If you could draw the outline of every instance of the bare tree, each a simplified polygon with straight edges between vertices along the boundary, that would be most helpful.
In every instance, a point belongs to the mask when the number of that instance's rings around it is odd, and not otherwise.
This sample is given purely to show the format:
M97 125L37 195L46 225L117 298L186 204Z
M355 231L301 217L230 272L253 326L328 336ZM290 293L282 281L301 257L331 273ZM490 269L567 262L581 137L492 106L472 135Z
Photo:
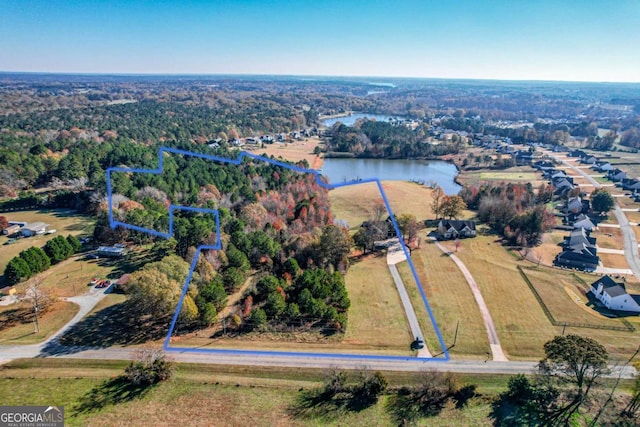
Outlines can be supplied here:
M23 299L27 301L33 308L34 312L34 325L35 333L39 333L39 326L38 317L39 313L45 309L50 305L52 301L50 295L45 291L41 287L41 282L35 280L26 290Z

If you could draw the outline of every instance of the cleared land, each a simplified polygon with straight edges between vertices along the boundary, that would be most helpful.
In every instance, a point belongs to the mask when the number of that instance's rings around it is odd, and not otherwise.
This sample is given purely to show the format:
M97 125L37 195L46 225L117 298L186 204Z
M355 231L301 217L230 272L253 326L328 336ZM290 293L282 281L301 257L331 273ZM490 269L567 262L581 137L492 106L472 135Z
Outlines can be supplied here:
M313 154L314 148L322 143L319 137L311 137L303 140L284 144L277 143L269 144L265 144L265 148L258 148L250 151L255 154L266 156L273 156L276 158L281 157L286 160L297 162L303 160L307 160L310 168L319 169L322 167L322 159L320 156Z
M532 172L481 172L479 175L479 179L488 180L493 180L516 181L533 181L538 179L536 173Z
M62 301L56 301L52 305L46 312L40 314L38 318L39 332L35 334L35 326L33 313L33 309L26 302L0 307L0 344L4 345L19 344L32 344L42 342L60 329L68 322L72 319L79 309L78 305L70 302ZM21 315L21 313L29 313L24 318L24 322L17 321L17 322L9 320L17 315Z
M412 258L416 271L433 312L446 345L449 346L453 344L458 322L459 326L456 345L448 350L452 357L485 357L489 350L487 334L477 305L468 284L459 269L451 259L444 254L432 242L422 243L422 248L413 251ZM437 353L440 347L428 317L424 318L426 324L424 330L426 342L432 353ZM407 288L416 286L414 279L407 262L402 262L398 267L402 278ZM411 303L416 307L424 305L419 293L415 292ZM423 316L428 316L425 309Z
M496 241L496 236L480 235L476 238L462 240L457 256L464 262L476 281L491 313L503 348L509 358L537 358L543 355L543 344L552 338L557 332L548 320L534 296L516 269L517 260ZM451 251L456 251L451 242L446 242Z
M624 254L611 254L603 253L599 252L598 255L602 264L604 267L613 268L628 269L629 267Z
M347 221L351 230L356 230L362 222L372 218L374 205L382 200L379 189L374 182L335 188L329 192L329 196L333 212L336 219L343 219ZM383 181L382 186L387 197L392 210L396 216L407 213L414 214L419 221L434 218L431 210L432 198L432 190L428 187L413 183L402 181ZM464 211L460 218L470 218L476 215L471 211Z
M4 275L4 270L9 261L16 256L22 251L27 249L32 246L42 247L49 240L59 235L65 236L69 234L78 236L92 234L94 222L92 218L84 215L80 215L71 210L28 210L30 211L0 212L0 215L6 216L9 221L38 222L43 222L50 225L48 228L58 230L55 234L37 236L20 239L13 243L8 245L3 244L10 239L6 236L0 236L0 273ZM4 283L4 277L0 275L0 283Z
M386 262L386 256L382 255L376 256L371 255L352 265L346 276L346 284L351 303L348 314L349 318L348 324L344 339L345 343L353 345L369 344L383 348L387 347L408 350L412 339L401 301Z

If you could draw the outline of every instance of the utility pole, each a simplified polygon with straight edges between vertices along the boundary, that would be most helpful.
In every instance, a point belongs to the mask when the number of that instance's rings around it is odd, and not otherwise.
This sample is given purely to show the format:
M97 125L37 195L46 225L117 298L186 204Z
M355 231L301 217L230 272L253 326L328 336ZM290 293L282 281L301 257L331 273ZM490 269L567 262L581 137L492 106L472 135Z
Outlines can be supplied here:
M34 333L39 333L38 313L38 309L37 302L34 298L34 318L35 328Z
M450 348L454 347L456 345L458 333L459 327L459 321L458 319L456 326L454 338L454 341L451 347Z

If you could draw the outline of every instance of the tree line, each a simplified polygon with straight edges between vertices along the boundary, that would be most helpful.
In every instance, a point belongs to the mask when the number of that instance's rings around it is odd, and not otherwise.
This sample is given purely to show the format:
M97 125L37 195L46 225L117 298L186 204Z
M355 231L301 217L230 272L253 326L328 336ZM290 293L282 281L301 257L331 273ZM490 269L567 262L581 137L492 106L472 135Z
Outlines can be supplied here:
M41 248L33 246L23 251L17 256L11 259L7 265L4 272L5 281L10 285L16 284L48 269L53 265L67 259L72 255L81 250L81 244L77 238L71 234L66 237L58 236L50 240Z

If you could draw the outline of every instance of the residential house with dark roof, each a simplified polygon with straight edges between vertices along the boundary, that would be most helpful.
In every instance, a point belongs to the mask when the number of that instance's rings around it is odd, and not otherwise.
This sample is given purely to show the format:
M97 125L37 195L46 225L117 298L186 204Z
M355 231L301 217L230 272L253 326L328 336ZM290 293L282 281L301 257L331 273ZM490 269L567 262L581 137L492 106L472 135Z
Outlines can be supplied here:
M621 170L616 168L616 169L612 170L607 173L607 178L612 181L615 182L619 182L623 180L624 179L628 178L626 173L625 172Z
M475 221L461 220L451 220L441 219L438 225L438 238L441 240L446 240L460 238L468 238L476 236L476 226Z
M630 189L630 187L639 182L637 179L633 178L626 178L619 182L618 186L622 187L623 189L628 190Z
M596 299L597 299L607 308L611 310L640 313L640 295L632 295L628 293L623 283L617 283L609 276L604 276L592 284L590 291Z
M600 172L608 172L613 170L615 168L608 162L598 162L593 165L592 166L592 170L593 169Z
M582 228L570 232L569 236L565 237L561 245L563 248L562 252L557 255L553 263L558 266L578 269L588 271L596 271L600 261L597 252L596 239L590 236L590 232Z

